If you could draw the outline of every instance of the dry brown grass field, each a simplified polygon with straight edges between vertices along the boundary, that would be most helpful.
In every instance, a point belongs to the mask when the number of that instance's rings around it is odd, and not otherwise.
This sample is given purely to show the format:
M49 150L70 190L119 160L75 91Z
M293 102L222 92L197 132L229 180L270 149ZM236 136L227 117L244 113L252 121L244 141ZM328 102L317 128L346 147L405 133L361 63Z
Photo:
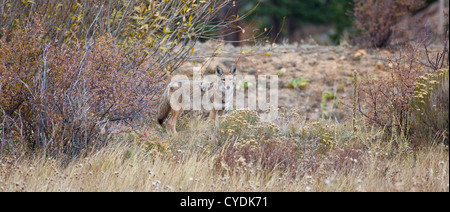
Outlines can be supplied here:
M272 30L247 19L266 19L251 15L259 6L272 1L247 1L247 7L231 0L200 1L122 0L94 1L4 1L0 3L0 142L0 191L156 191L160 192L197 191L315 192L330 191L412 191L449 192L449 62L448 33L443 33L444 16L448 18L448 11L439 15L437 2L434 7L438 24L423 16L414 17L425 21L423 27L405 22L411 32L394 27L401 19L410 20L406 13L417 0L387 1L357 1L355 13L345 12L360 23L346 33L330 30L326 36L342 36L338 46L320 45L311 37L289 42L284 32L294 33L295 24L302 24L301 31L310 34L303 16L300 22L287 14L303 14L303 3L289 1L300 8L283 15L283 24L277 26L275 14L267 16L274 26ZM236 94L244 94L230 105L233 109L214 124L199 112L185 113L178 118L177 136L170 136L156 121L158 103L167 84L175 75L196 76L216 76L217 65L226 70L237 67ZM310 7L323 6L324 11L344 12L347 1L317 1ZM261 107L260 100L266 104L270 95L258 91L275 88L279 97L270 109ZM277 112L278 116L269 122L263 120L267 112ZM334 25L334 15L323 17L324 25ZM246 109L254 99L259 108ZM237 34L232 43L225 37ZM402 38L412 33L414 38ZM284 10L272 7L277 13ZM248 104L240 108L238 102ZM288 1L279 1L285 7ZM285 28L277 34L276 28Z
M240 143L235 143L231 138L221 143L210 142L207 132L210 130L208 123L198 118L184 118L183 129L178 137L169 138L154 125L147 125L138 130L117 135L113 142L97 151L88 152L82 157L67 161L42 157L3 157L1 161L0 174L0 191L444 191L449 192L449 156L448 147L441 145L422 146L414 149L408 146L402 138L393 137L383 141L380 130L363 128L358 132L356 144L349 140L351 129L345 125L320 122L305 125L298 116L289 121L284 129L272 134L271 129L262 129L264 134L270 138L264 141L254 137L251 132L241 132L235 137L247 137ZM326 145L322 140L324 133L329 141ZM238 114L253 114L247 111ZM240 116L236 113L229 116ZM278 126L284 123L274 123Z
M370 50L369 52L346 46L329 47L305 44L283 46L273 49L270 56L248 56L240 60L239 70L241 74L278 74L280 80L278 117L274 122L268 123L261 121L257 112L246 110L236 110L223 117L217 132L217 140L211 139L212 124L198 113L186 113L180 117L177 128L179 135L171 138L154 120L143 121L130 127L125 124L113 124L102 132L109 140L104 146L84 149L78 156L45 156L39 152L18 154L3 154L0 159L0 191L264 191L444 191L449 192L449 150L445 135L423 140L407 138L403 133L390 132L385 128L374 125L357 112L355 117L356 131L352 128L352 108L341 104L352 100L352 70L357 70L360 77L370 73L376 77L389 76L393 67L385 60L399 54L394 50ZM196 63L188 62L181 67L179 73L189 73L195 65L201 65L203 73L218 65L226 66L231 60L226 58L201 60L197 58ZM308 79L304 87L289 86L290 82L299 77ZM324 96L326 90L333 94L331 98ZM227 46L224 51L240 51ZM208 42L195 48L206 49Z

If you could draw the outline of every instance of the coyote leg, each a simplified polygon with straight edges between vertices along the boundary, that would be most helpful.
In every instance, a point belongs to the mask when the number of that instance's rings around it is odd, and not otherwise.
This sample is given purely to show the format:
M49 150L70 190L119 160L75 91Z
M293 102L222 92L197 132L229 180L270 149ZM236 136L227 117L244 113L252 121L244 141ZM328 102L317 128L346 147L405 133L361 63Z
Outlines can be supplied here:
M182 112L182 110L177 111L173 110L172 112L172 116L169 122L168 121L168 126L171 134L175 136L177 135L176 128L176 126L177 120L179 116Z
M211 135L211 140L216 140L217 127L215 123L216 117L216 111L213 109L211 109L210 114L210 123L212 124L214 123Z

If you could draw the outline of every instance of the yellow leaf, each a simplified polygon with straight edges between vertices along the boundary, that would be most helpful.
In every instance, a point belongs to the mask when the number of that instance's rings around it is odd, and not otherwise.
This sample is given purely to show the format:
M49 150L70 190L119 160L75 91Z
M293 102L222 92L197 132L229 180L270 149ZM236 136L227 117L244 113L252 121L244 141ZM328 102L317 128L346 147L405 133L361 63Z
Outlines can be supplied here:
M268 53L266 53L265 56L270 56L270 54Z
M242 51L241 54L247 54L251 52L253 50L251 49L247 49L249 50Z
M142 25L139 29L141 30L145 28L147 30L148 30L148 26L150 25L147 24Z
M169 36L170 35L166 35L162 40L160 43L160 45L164 43L164 42Z

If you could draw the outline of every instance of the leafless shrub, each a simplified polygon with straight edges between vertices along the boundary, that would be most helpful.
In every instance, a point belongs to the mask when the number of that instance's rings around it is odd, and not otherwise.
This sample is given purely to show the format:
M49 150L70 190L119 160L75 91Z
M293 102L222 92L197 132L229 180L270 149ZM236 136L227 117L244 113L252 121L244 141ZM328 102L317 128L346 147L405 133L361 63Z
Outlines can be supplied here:
M354 10L353 12L354 22L356 26L368 40L369 45L373 47L380 48L389 45L391 38L391 36L395 30L395 25L399 22L401 17L409 11L419 8L424 4L424 0L386 0L382 1L372 0L354 0Z
M436 54L435 58L430 58L430 54L428 50L428 46L426 40L426 39L422 42L425 50L425 54L427 59L427 63L422 63L423 65L432 69L433 70L438 70L447 67L449 67L449 32L447 29L447 31L442 51Z
M448 38L444 43L443 50L434 57L431 58L426 44L423 52L418 48L411 45L402 47L397 58L388 60L391 73L387 76L376 77L368 74L358 83L358 89L356 110L371 124L377 125L390 133L396 132L401 133L406 137L415 140L422 139L419 143L427 143L422 140L427 140L434 141L436 136L440 137L446 144L448 137L448 56ZM423 62L424 57L427 62Z
M221 20L214 19L218 11L231 1L227 0L213 1L181 1L135 0L73 1L38 0L34 1L4 1L0 2L1 13L0 56L0 130L1 152L22 152L26 150L55 154L64 153L75 154L86 148L102 144L107 136L104 131L106 125L112 121L137 119L150 117L154 112L156 101L165 83L165 77L173 71L192 54L193 47L200 37L213 36L210 32L213 28L226 28L229 24L239 20L230 16Z
M405 47L400 52L397 58L389 61L391 67L389 76L380 77L378 79L366 74L361 82L359 82L358 88L357 111L371 123L390 130L394 127L398 127L403 133L408 133L410 122L410 113L412 109L410 105L410 99L414 91L414 84L416 80L424 71L422 65L417 60L419 52L414 48Z

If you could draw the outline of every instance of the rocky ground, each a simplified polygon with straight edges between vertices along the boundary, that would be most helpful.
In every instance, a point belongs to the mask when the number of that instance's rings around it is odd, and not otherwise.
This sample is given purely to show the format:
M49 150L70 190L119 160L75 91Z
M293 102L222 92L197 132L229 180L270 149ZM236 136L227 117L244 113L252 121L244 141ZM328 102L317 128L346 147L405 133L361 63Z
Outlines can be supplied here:
M373 50L361 49L344 44L339 46L322 46L314 44L295 44L258 47L234 47L230 45L221 46L220 43L207 42L197 45L194 51L194 57L180 67L176 74L185 74L191 77L193 67L198 67L204 75L213 74L217 65L229 68L233 65L237 65L239 74L246 75L278 75L279 83L279 107L294 109L304 116L308 120L317 120L321 118L345 119L351 109L339 103L351 100L352 88L353 70L357 71L359 77L364 77L367 73L372 77L378 77L389 73L389 64L388 59L398 56L398 50L378 49ZM205 57L201 55L211 55L217 53L214 57Z
M192 67L199 67L203 74L213 74L217 65L229 68L236 64L241 75L279 75L279 106L295 109L304 115L306 119L315 120L322 118L345 119L349 111L347 107L338 103L344 101L350 101L352 90L353 69L357 71L359 77L366 77L377 78L390 73L390 66L389 59L398 58L401 46L413 40L423 40L424 32L428 32L428 36L440 34L443 29L441 26L445 23L445 15L448 11L448 2L443 4L444 10L441 6L436 2L427 8L413 15L408 15L397 25L398 31L392 38L392 46L385 49L362 49L350 45L344 41L340 46L328 46L318 45L311 36L309 41L299 43L279 45L274 46L269 44L252 47L234 47L230 44L210 41L196 45L191 59L184 63L175 74L183 74L192 75ZM429 46L430 55L433 56L442 50L442 46L440 36L432 36L437 44ZM423 45L415 43L414 47L423 51ZM426 58L422 58L423 62L427 63Z

